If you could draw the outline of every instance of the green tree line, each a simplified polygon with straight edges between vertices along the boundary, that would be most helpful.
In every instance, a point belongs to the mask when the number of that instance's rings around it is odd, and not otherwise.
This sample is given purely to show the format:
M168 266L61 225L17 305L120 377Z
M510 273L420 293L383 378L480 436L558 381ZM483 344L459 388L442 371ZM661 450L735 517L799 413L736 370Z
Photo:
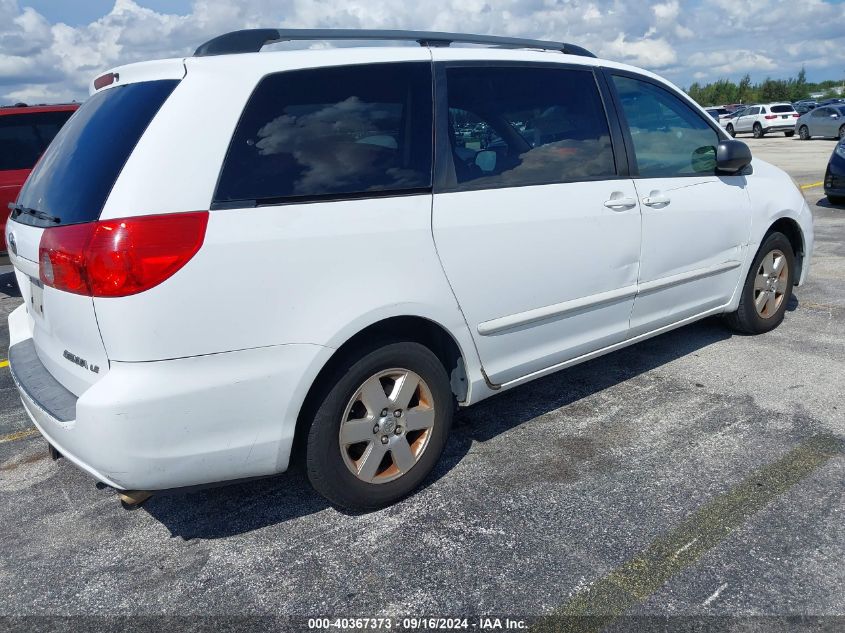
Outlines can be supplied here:
M825 92L824 98L839 96L832 90L836 86L841 85L842 81L828 80L817 83L807 82L805 69L803 67L796 77L785 79L777 79L767 78L759 83L752 83L749 73L745 75L738 84L728 79L722 79L703 85L697 82L693 83L686 92L702 106L725 104L784 101L794 101L810 98L810 93Z

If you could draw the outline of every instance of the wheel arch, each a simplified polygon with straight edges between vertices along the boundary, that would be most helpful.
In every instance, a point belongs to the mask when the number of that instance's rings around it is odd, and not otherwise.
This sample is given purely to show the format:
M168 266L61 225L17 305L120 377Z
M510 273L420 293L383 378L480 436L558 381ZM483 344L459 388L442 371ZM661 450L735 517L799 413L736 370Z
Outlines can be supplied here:
M467 372L467 355L455 336L442 324L430 318L416 315L399 315L382 318L360 329L340 344L325 362L312 382L302 403L297 417L294 438L294 448L291 452L291 460L303 454L308 431L309 421L319 403L328 381L339 365L351 355L372 345L374 341L395 342L416 342L430 349L442 363L449 378L452 391L459 403L468 400L471 382Z
M771 234L775 232L779 232L785 235L791 244L795 257L796 269L794 277L794 283L797 284L801 277L805 254L806 250L804 236L800 226L795 220L789 217L781 217L773 222L766 232L764 236L763 240Z

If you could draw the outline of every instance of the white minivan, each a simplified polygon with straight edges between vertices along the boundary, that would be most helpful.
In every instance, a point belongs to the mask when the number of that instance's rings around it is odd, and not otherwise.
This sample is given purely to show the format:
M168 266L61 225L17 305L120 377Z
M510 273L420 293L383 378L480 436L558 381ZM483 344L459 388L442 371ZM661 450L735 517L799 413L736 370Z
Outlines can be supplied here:
M202 45L193 57L126 65L94 79L91 96L58 134L14 203L6 237L24 303L10 315L10 367L26 410L56 455L60 454L134 503L157 491L275 474L300 457L315 489L340 506L365 510L389 504L414 490L430 472L444 449L454 410L545 375L717 313L743 333L764 333L781 323L793 287L806 279L813 242L812 216L802 195L785 173L752 155L678 89L651 73L595 57L570 44L441 33L261 30L233 32ZM419 41L413 46L258 52L266 42L293 39L379 39ZM450 48L461 41L488 46Z

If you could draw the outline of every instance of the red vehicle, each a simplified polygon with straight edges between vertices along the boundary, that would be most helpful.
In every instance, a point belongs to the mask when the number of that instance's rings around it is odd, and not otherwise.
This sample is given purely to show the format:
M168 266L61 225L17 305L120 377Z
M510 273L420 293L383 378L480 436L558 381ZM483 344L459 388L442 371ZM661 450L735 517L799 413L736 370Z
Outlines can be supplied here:
M38 159L70 116L78 109L80 104L71 104L27 106L23 104L0 108L0 227L3 231L3 238L0 242L0 260L7 259L5 228L10 212L8 204L15 201L21 188Z

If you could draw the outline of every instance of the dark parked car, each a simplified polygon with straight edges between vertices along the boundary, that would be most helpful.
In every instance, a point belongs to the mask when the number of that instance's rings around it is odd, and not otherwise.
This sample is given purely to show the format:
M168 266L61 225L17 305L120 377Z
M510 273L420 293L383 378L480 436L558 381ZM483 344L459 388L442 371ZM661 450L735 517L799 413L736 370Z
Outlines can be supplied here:
M830 158L826 171L824 181L824 190L830 203L838 205L845 205L845 138L840 140Z
M79 104L70 104L27 106L23 104L7 107L0 107L0 229L5 237L5 225L10 213L8 205L16 200L18 193L36 162L63 125L78 108ZM7 255L5 238L0 241L0 259L5 259Z
M796 111L800 114L804 114L814 109L819 105L816 101L810 100L802 100L794 103L793 105Z

